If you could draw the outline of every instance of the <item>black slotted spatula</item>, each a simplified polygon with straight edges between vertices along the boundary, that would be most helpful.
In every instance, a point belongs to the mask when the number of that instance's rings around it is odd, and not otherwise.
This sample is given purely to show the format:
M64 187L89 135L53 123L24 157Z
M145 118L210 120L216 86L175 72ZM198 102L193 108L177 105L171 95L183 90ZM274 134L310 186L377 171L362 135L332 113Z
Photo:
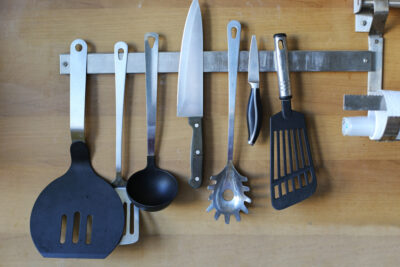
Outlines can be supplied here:
M66 173L49 184L39 195L33 207L30 219L30 228L32 240L43 257L70 258L106 258L120 242L124 228L124 211L122 203L117 193L109 183L95 173L91 166L89 150L86 144L84 131L87 58L87 45L85 41L78 39L72 42L70 49L70 124L72 143L70 148L71 158L71 165Z
M286 39L286 34L274 34L275 54L275 60L278 79L280 99L282 106L282 111L274 115L270 119L270 163L271 195L272 205L275 209L280 210L295 204L309 197L315 192L317 184L305 122L305 118L303 114L292 110L291 105L291 90L289 73L288 54Z

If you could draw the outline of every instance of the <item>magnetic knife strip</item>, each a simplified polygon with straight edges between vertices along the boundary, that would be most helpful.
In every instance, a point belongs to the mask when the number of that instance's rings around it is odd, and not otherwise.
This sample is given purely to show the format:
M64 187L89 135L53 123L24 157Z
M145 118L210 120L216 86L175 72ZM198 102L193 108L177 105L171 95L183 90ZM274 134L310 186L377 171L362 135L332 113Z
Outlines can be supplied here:
M289 67L291 72L327 72L331 71L342 72L371 72L375 71L375 51L289 51ZM113 53L89 53L87 60L87 74L109 74L114 73L114 57ZM228 68L226 51L204 51L204 72L227 72ZM158 73L178 73L180 52L159 52L159 62ZM145 58L143 52L128 53L127 73L145 73ZM276 72L274 51L259 51L260 68L260 72ZM69 62L70 58L69 54L60 54L60 74L69 74ZM248 62L248 51L241 51L239 59L239 72L247 72Z

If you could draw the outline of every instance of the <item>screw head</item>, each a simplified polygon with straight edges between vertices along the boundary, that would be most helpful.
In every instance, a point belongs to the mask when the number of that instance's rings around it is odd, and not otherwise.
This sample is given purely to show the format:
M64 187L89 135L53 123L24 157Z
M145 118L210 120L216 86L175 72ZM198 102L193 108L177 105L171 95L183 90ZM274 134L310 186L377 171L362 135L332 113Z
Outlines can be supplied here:
M63 66L66 67L68 66L68 62L64 61L66 62L63 62Z
M200 154L200 150L196 150L195 152L197 156L198 155Z
M375 39L375 44L378 44L379 43L379 39Z
M368 59L366 58L364 58L363 61L363 63L368 63Z
M199 177L195 177L195 181L197 182L201 179Z
M367 25L367 21L365 20L363 20L362 23L363 26L366 26Z
M196 128L200 127L199 126L198 122L197 124L196 122L194 126L196 127L194 128Z

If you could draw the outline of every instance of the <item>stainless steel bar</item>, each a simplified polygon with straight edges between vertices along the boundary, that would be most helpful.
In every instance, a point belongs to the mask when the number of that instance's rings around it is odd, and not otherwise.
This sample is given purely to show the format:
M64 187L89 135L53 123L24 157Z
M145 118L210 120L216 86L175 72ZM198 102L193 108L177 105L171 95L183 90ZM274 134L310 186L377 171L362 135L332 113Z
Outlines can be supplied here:
M325 72L334 71L356 71L361 72L374 71L375 66L373 63L375 52L371 51L289 51L289 70L293 72L317 72L321 71ZM87 74L114 74L114 57L113 53L90 53L87 58ZM208 51L204 53L204 72L228 72L227 51ZM158 73L174 73L178 72L179 60L179 52L159 52L159 60ZM145 73L145 60L144 53L140 52L128 53L128 58L127 73ZM260 72L274 72L276 71L273 51L259 51L260 68ZM60 74L70 74L70 54L60 54ZM248 51L240 51L238 72L247 72L248 64Z
M389 7L392 8L400 8L400 0L389 0ZM372 0L366 0L362 1L362 7L367 7L372 8L374 5L374 1Z
M386 103L384 97L380 95L344 95L344 100L343 109L346 110L370 110L381 111L386 110Z

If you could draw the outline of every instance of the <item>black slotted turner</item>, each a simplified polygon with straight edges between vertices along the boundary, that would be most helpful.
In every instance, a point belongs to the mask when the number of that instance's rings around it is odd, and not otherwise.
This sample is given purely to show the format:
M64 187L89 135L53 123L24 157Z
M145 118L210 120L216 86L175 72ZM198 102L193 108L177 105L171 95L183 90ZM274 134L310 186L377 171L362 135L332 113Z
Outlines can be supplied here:
M317 184L305 122L305 118L303 114L292 110L291 105L291 91L289 73L288 54L286 42L286 34L274 34L275 52L275 59L278 79L280 98L282 106L282 111L274 115L270 119L270 167L271 189L271 197L272 205L275 209L280 210L286 208L304 200L309 197L315 192Z
M70 148L71 158L71 165L66 173L49 184L39 195L32 209L30 220L31 237L38 251L45 257L70 258L106 258L120 242L124 228L124 211L122 203L118 195L111 185L95 173L91 165L89 150L85 142L84 130L87 58L87 45L85 41L78 39L72 42L70 49L70 124L72 143Z

